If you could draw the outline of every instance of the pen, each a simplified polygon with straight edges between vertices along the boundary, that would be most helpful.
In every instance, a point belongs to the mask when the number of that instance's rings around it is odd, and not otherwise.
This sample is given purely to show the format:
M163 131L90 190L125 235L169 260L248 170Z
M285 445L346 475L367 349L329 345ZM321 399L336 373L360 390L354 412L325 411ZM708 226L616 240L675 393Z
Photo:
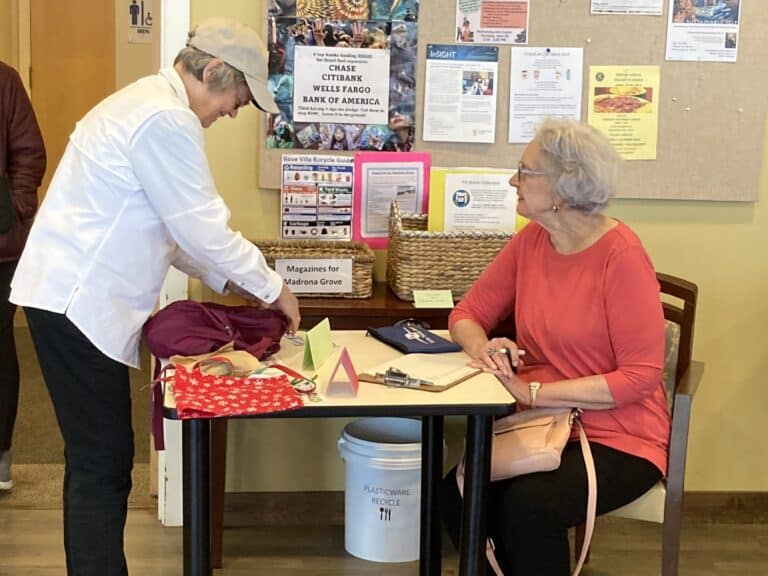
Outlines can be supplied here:
M505 347L499 349L498 352L507 356L512 366L516 368L518 361L512 358L511 350ZM524 356L526 353L524 349L518 349L518 358Z

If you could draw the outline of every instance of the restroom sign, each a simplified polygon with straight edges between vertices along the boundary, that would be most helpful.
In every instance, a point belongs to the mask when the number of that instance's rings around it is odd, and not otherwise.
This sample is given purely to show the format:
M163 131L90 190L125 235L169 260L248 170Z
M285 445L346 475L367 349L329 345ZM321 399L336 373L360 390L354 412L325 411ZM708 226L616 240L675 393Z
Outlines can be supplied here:
M127 0L129 29L128 39L129 43L152 43L152 30L155 16L152 4L152 0Z

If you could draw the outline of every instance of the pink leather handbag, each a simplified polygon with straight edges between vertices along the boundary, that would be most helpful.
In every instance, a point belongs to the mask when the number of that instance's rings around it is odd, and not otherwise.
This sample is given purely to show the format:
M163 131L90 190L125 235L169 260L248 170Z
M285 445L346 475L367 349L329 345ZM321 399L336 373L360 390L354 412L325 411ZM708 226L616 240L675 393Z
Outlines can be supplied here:
M518 412L494 422L491 473L491 482L533 472L556 470L560 465L562 452L571 435L572 424L578 417L577 411L566 408L536 408Z

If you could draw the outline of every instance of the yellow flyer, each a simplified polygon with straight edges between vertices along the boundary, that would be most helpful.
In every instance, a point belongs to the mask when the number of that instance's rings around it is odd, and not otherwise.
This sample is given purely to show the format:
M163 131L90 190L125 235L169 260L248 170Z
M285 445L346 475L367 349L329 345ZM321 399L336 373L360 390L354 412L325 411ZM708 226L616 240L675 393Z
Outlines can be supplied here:
M622 157L627 160L655 160L657 156L660 68L656 66L590 66L588 97L588 122L606 135Z

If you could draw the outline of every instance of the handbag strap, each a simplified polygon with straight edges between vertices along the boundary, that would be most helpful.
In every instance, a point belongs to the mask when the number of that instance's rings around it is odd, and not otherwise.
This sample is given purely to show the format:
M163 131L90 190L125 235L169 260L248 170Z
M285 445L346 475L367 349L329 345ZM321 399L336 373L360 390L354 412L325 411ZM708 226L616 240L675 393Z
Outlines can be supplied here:
M591 450L582 424L581 417L579 412L575 412L574 417L576 423L579 429L579 438L586 470L588 483L588 490L587 509L585 533L579 559L573 572L573 576L578 576L583 566L588 554L595 523L596 514L597 492L597 480L594 462Z
M585 533L579 559L573 572L572 576L578 576L586 559L591 541L596 517L597 491L597 480L593 457L586 434L583 427L579 410L573 409L572 416L579 429L579 439L587 474L588 488L587 509ZM486 542L486 556L489 563L496 576L505 576L495 556L493 540L489 537ZM457 471L457 480L460 473L462 477L458 483L459 491L463 497L463 459Z

